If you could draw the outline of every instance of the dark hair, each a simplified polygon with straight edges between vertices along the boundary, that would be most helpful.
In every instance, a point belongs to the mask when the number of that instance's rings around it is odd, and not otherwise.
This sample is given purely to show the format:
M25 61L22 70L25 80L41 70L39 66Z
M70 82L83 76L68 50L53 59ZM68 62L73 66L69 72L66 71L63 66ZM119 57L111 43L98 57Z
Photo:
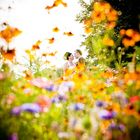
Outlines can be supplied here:
M67 52L64 54L64 59L67 60L70 58L68 57L72 55L72 53L68 52Z
M78 49L75 51L77 52L81 55L82 55L82 51Z

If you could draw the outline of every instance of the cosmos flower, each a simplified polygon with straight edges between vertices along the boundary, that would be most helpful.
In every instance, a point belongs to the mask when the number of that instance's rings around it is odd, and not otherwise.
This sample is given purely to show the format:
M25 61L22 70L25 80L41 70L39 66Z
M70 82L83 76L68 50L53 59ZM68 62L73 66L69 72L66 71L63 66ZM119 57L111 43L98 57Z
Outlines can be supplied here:
M51 99L44 95L42 95L38 97L37 102L37 103L42 109L47 107L47 108L51 106Z
M53 82L48 80L45 78L34 78L36 79L32 79L30 82L31 84L40 88L43 88L47 90L52 91L56 90L57 88L53 83Z
M0 49L2 56L6 59L12 61L14 58L16 54L16 50L14 49L10 50L6 50L6 51L2 49Z

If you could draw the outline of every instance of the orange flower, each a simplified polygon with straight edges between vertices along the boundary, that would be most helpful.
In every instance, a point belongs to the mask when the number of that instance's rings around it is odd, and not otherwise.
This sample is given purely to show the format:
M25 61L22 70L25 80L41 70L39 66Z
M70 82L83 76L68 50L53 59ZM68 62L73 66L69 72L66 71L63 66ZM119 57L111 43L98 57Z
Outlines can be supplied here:
M59 28L58 27L54 27L56 28L53 28L53 32L59 32Z
M85 20L84 21L84 25L88 26L88 27L92 25L92 19L87 19Z
M20 34L21 32L19 29L8 26L6 26L8 27L0 32L0 37L4 39L9 43L11 42L12 38L13 38Z
M111 5L109 3L105 2L95 2L93 6L93 10L96 11L102 11L100 12L106 11L107 13L107 9L108 11L111 7Z
M112 9L111 9L109 13L106 15L109 22L110 21L116 21L118 19L118 15L116 10Z
M92 29L88 27L85 27L85 31L84 29L85 33L87 33L88 34L92 32Z
M67 3L63 2L63 0L55 0L53 5L57 6L61 4L65 7L67 7Z
M124 76L124 81L126 82L133 81L131 80L136 81L137 81L139 76L137 73L133 72L134 73L126 73Z
M1 50L1 53L4 58L9 60L12 61L15 56L15 49L11 50L4 51L6 50Z
M135 42L139 42L140 40L140 34L137 32L136 31L133 35L133 38Z
M84 95L78 95L80 96L76 96L76 102L78 102L85 103L86 101L86 99Z
M63 34L68 36L72 36L75 35L71 32L65 32Z
M133 37L134 33L134 30L133 29L130 29L126 30L126 35L129 37Z
M55 0L53 4L50 6L46 6L45 9L50 10L60 5L61 4L65 7L67 7L67 3L63 2L63 0Z
M52 38L48 39L49 44L53 44L55 40L55 38L53 36Z
M120 31L120 35L123 36L125 35L126 31L125 29L121 29Z
M122 42L125 47L134 46L135 45L135 41L132 39L123 38Z
M108 21L106 27L108 29L112 29L116 26L116 22L114 21Z
M93 11L91 15L91 17L95 23L99 23L104 20L106 19L106 17L105 13L104 13L100 11Z
M38 46L42 43L41 42L39 39L32 47L32 50L36 50L41 48Z
M134 46L135 44L135 43L140 41L140 34L136 31L132 30L134 29L129 29L125 30L123 28L120 32L120 33L122 36L126 35L127 37L128 38L124 38L122 39L122 43L125 47Z
M26 81L27 80L31 80L32 76L32 75L31 71L24 71Z
M114 46L115 45L114 40L110 39L109 37L105 36L103 39L103 44L107 46Z
M52 52L47 55L51 56L55 56L57 52L57 51L53 52Z

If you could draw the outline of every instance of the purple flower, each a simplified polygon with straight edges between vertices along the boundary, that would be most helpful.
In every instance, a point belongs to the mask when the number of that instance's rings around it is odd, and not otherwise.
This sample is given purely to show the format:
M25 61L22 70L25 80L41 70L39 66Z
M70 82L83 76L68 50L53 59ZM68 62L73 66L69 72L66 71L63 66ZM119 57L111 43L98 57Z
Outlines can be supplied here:
M125 131L125 126L122 124L121 123L118 127L120 131Z
M111 123L113 124L110 124L109 129L113 130L118 128L116 124L115 123Z
M50 91L54 91L55 87L53 84L52 85L48 85L44 87L46 90Z
M83 110L85 105L81 103L75 103L77 104L73 104L68 107L72 110L77 110L75 111L82 110Z
M105 106L105 102L101 101L96 101L96 106L99 107L104 107Z
M98 115L99 115L100 118L103 119L107 120L110 119L114 118L116 116L116 112L112 111L105 110L101 110Z
M19 115L21 111L21 108L19 107L14 107L11 112L13 115Z
M109 129L114 130L126 131L125 130L125 126L122 124L118 124L112 123L111 125L110 123Z
M23 104L20 108L21 108L21 111L25 111L33 113L37 113L41 111L41 109L39 105L34 103L25 103L27 104Z
M9 136L8 140L18 140L18 136L17 133L14 133L10 136Z
M60 100L56 97L53 97L51 101L53 103L58 103L59 101Z
M66 95L58 95L58 99L61 101L66 101Z

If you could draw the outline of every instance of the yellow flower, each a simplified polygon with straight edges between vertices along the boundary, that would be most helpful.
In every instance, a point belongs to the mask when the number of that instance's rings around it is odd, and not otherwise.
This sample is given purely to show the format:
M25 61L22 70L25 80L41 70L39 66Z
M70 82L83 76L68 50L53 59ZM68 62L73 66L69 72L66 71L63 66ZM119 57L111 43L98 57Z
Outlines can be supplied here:
M107 36L106 35L103 39L103 44L107 46L114 46L115 45L114 40L111 39Z
M73 73L73 69L66 69L65 74L64 72L64 76L69 76Z
M59 28L58 27L54 27L56 28L53 28L53 32L59 32Z
M88 34L92 32L92 29L88 27L85 27L85 31L84 29L85 33L87 33Z
M103 11L107 12L111 7L111 5L109 3L105 2L95 2L93 6L93 10L95 11L99 11L103 12Z
M88 26L88 27L92 25L92 19L87 19L85 20L84 21L84 25Z

